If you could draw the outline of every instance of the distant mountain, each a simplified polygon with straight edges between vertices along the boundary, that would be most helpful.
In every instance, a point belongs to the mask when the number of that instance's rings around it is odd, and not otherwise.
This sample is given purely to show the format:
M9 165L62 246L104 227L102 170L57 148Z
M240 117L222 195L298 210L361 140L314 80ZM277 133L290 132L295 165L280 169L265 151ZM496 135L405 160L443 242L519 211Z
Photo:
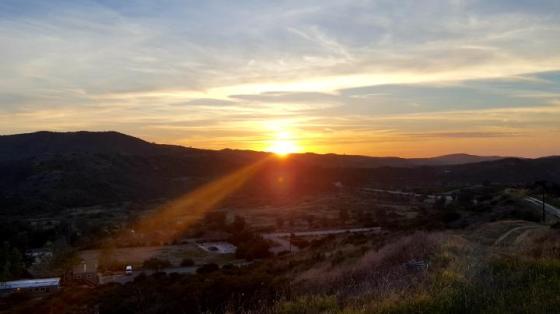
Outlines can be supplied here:
M308 153L295 155L294 157L303 161L318 165L329 167L369 168L388 167L406 167L429 166L466 164L498 160L506 157L497 156L480 156L465 154L453 154L427 158L411 158L389 157L376 157L353 155L321 154Z
M434 157L428 158L417 158L407 159L411 162L416 165L453 165L466 164L497 160L506 158L499 156L479 156L461 153L457 154L452 154Z
M518 185L531 184L537 181L543 180L560 185L560 155L535 159L515 158L505 158L489 161L456 165L432 166L421 166L410 168L400 168L388 167L372 169L368 174L368 178L376 178L367 182L369 184L397 187L430 187L453 186L457 187L487 183L496 183L510 185Z
M117 132L112 131L102 132L51 132L43 131L33 133L0 136L0 160L19 160L32 157L38 157L56 154L74 154L78 153L97 154L117 154L131 156L146 156L165 155L181 153L219 153L239 156L258 153L253 151L226 150L216 151L188 148L180 146L150 143L138 138ZM372 157L368 156L307 153L303 154L295 154L292 158L317 165L332 167L368 168L385 167L410 167L424 165L449 165L464 164L496 160L504 158L497 156L479 156L464 154L453 154L429 158Z
M115 132L80 132L68 133L39 132L27 134L0 136L0 213L28 213L60 210L64 208L125 201L139 201L177 195L270 155L269 153L225 149L217 151L188 148L170 145L153 144L131 136ZM447 155L438 157L409 159L394 157L375 157L309 153L305 154L295 154L284 160L273 158L247 184L248 194L274 197L277 192L276 179L280 174L289 184L293 194L332 189L334 182L340 182L347 186L374 186L395 188L457 186L487 182L510 184L526 184L542 179L560 183L560 157L529 159L473 156L464 154Z
M410 160L398 157L376 157L353 155L323 154L305 153L303 154L295 154L289 158L308 164L317 166L339 168L365 168L390 167L405 167L416 166Z

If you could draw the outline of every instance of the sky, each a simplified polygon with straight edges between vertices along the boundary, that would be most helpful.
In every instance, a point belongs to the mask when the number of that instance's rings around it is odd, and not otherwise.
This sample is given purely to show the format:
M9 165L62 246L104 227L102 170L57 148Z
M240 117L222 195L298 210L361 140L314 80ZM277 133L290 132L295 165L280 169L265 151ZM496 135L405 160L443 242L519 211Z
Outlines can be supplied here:
M293 151L384 156L422 157L453 153L534 157L560 154L560 1L451 0L371 1L362 0L232 1L163 1L0 0L0 135L40 131L114 130L151 141L203 148L273 150L278 147Z

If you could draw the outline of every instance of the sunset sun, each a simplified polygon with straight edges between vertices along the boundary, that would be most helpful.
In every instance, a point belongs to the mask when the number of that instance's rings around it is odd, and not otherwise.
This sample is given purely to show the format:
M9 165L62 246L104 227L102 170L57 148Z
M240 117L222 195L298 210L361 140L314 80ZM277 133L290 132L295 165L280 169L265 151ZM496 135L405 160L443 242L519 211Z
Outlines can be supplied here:
M286 156L292 153L298 152L297 151L297 147L293 142L289 141L279 140L280 141L276 141L270 146L269 151L274 153L280 156Z
M279 156L283 157L289 155L289 154L298 152L300 149L294 140L293 140L288 132L281 132L277 134L275 139L271 143L267 150L268 151L274 153Z

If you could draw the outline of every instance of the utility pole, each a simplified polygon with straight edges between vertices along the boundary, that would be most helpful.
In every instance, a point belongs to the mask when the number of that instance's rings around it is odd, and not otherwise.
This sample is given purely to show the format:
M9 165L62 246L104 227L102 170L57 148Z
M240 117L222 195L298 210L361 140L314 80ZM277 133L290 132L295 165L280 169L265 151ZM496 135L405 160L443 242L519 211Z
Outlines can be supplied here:
M545 206L545 190L544 185L543 183L542 200L542 217L543 223L546 223L546 219Z
M541 186L542 192L542 222L545 223L546 223L546 207L545 203L546 181L544 180L540 181L538 181L537 180L536 185Z

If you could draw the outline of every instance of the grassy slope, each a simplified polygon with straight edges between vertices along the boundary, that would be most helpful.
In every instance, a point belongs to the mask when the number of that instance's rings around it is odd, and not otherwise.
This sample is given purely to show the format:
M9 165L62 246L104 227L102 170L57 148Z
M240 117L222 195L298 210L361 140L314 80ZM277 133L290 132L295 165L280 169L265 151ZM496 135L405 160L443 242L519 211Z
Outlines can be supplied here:
M367 253L362 258L349 263L321 270L321 274L339 274L341 278L355 277L352 283L356 288L350 293L344 280L321 277L303 276L307 281L305 290L310 292L300 297L278 303L274 311L278 313L547 313L556 312L560 305L560 256L558 248L560 236L557 231L534 227L517 239L508 239L511 250L501 242L499 247L491 245L509 228L519 228L520 221L491 224L464 234L417 234L397 240L376 251ZM430 262L429 270L422 272L411 272L397 265L413 256ZM371 273L372 268L379 270L379 276L360 276L362 271Z

